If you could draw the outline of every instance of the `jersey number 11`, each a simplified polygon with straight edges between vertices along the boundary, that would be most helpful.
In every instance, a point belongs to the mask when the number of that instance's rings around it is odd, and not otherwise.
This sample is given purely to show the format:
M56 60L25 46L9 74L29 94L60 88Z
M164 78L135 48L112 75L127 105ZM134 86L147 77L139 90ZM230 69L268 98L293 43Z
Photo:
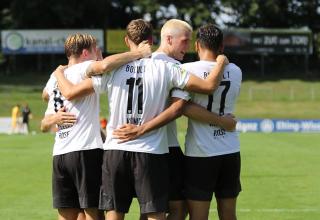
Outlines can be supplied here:
M128 97L127 108L127 114L132 114L133 96L133 90L134 86L137 86L138 88L138 114L142 114L143 112L143 83L142 78L136 78L130 77L132 78L127 79L126 84L129 85Z

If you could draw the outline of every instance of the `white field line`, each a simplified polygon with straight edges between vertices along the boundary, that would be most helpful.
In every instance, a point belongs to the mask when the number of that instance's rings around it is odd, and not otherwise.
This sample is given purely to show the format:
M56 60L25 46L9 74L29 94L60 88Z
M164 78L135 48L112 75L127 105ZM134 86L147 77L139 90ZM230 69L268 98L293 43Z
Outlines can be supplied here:
M269 213L293 213L310 212L320 212L320 209L314 208L308 208L294 209L284 208L266 209L268 208L260 209L249 209L241 208L236 210L238 211L236 212L252 212ZM216 209L211 209L208 211L213 212L217 212Z

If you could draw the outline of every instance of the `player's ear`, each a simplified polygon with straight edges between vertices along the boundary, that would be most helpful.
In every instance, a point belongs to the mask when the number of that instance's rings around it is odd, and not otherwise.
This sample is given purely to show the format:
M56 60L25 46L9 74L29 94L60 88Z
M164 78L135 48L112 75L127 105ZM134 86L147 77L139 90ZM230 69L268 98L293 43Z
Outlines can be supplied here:
M199 45L198 41L195 41L194 48L195 46L195 50L198 54L199 49Z
M172 45L172 41L173 37L171 35L167 35L166 38L167 43L168 45Z
M85 57L87 57L89 53L90 52L86 49L83 49L82 51L82 55Z
M126 46L129 48L130 48L130 42L128 41L130 41L128 37L129 36L125 36L125 40L124 38Z

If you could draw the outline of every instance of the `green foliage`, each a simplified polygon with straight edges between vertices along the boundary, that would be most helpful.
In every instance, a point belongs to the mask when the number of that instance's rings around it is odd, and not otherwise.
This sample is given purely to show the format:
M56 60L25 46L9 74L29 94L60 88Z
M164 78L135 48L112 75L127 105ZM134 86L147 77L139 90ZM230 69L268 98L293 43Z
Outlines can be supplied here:
M315 0L310 1L298 0L286 0L282 1L272 0L220 0L222 1L198 0L187 1L181 0L172 1L164 0L112 0L108 1L100 0L91 0L93 1L81 0L76 1L50 0L45 1L39 0L28 1L20 0L14 0L10 1L4 0L0 2L0 28L92 28L124 28L131 19L141 18L146 15L151 21L155 28L160 28L164 21L174 17L186 20L196 28L205 23L210 22L216 23L217 18L223 13L235 18L234 21L225 23L230 26L247 27L296 27L307 26L313 30L319 30L319 26L318 21L320 16L318 12L319 3Z
M268 134L247 133L240 135L241 144L242 168L241 178L242 184L242 190L237 203L239 219L266 220L287 220L320 219L320 206L318 200L320 196L320 178L319 173L320 165L318 161L320 156L319 139L319 134L296 134L292 133ZM0 166L0 219L13 220L20 219L45 220L56 219L56 210L52 210L51 193L51 168L53 136L48 134L28 135L0 135L0 153L1 157ZM131 220L138 220L139 212L137 201L134 200L126 219ZM218 219L214 201L212 203L210 213L210 219ZM185 130L179 129L182 143ZM185 122L180 120L179 127L185 127Z

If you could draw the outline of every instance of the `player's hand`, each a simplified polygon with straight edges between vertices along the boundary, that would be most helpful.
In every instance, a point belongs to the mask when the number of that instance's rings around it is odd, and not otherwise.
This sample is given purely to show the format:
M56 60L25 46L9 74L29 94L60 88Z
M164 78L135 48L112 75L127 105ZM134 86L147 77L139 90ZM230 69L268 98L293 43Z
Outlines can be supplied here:
M125 124L123 125L117 129L114 130L112 135L116 138L120 140L119 141L118 143L123 143L137 138L141 136L143 131L142 126L138 126L133 124Z
M138 46L137 50L141 53L143 58L150 57L152 53L151 46L148 42L147 40L143 41L138 45Z
M217 63L223 63L225 65L229 64L229 60L228 59L225 55L221 54L222 55L218 55L218 57L216 59Z
M65 107L63 107L58 110L58 111L55 115L56 118L55 119L57 125L73 125L76 121L76 117L75 115L68 112L67 113Z
M232 114L228 113L230 114L226 114L222 116L221 115L220 122L220 126L226 130L227 131L234 131L236 128L237 121L236 117Z
M66 65L59 65L54 72L55 77L57 74L63 74L65 69L69 66Z

